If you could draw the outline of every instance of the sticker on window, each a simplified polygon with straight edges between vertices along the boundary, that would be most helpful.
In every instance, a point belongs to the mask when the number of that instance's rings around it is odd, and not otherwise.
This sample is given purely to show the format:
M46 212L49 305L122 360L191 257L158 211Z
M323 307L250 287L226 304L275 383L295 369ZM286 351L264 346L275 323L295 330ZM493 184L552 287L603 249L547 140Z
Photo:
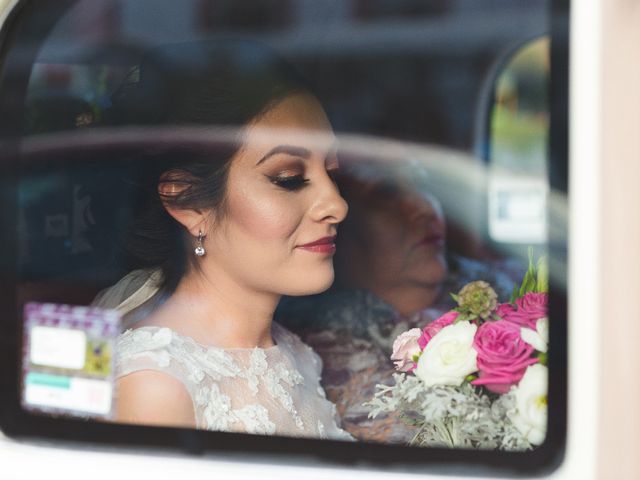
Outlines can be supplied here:
M29 303L24 307L25 347L23 358L23 372L22 406L27 410L87 417L111 418L113 413L114 381L114 360L115 342L120 326L120 317L117 311L77 306L33 303Z

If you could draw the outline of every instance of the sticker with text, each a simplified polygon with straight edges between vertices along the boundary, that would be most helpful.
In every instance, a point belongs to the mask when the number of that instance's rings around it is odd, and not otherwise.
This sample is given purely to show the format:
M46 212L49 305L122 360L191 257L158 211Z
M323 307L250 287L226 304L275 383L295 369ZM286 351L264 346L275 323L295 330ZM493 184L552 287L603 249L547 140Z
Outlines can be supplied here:
M24 308L24 338L22 390L22 407L28 410L57 414L110 419L113 413L114 381L114 358L115 344L120 328L120 316L116 311L91 307L65 305L46 303L27 303Z

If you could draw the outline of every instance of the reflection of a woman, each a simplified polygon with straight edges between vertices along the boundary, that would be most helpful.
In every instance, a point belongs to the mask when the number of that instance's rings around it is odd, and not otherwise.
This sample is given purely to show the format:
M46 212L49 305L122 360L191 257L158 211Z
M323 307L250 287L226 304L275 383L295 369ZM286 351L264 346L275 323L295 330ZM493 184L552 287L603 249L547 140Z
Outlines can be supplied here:
M372 399L377 384L391 382L394 369L390 357L393 341L398 334L410 328L424 326L452 307L448 292L456 291L469 281L483 279L492 283L504 295L509 293L512 283L507 275L492 271L481 263L451 255L445 255L445 222L439 203L419 186L420 171L417 167L378 164L365 160L342 168L340 188L350 207L349 216L341 227L336 259L337 285L330 291L308 300L289 301L281 313L287 324L318 352L324 361L323 384L330 399L336 403L345 428L357 438L378 441L407 442L414 433L399 418L389 417L368 418L368 409L361 404Z
M375 166L370 164L371 174L375 173L379 178L359 178L355 175L342 177L341 187L353 204L348 220L342 227L341 248L336 257L342 284L367 290L394 307L399 314L406 316L431 306L440 296L443 282L447 273L447 266L445 258L445 222L440 206L436 199L419 191L417 187L392 168L375 172ZM362 171L368 168L363 164L357 167Z
M333 261L335 230L348 210L331 177L337 168L333 132L321 105L292 72L254 45L232 43L220 48L197 43L163 48L143 60L138 83L130 86L117 101L113 114L114 124L238 126L240 140L226 154L188 152L160 154L144 164L142 201L128 248L135 261L147 269L136 271L102 294L95 304L116 307L130 316L138 310L135 326L120 336L117 347L117 420L123 422L283 435L349 438L336 424L335 409L325 398L319 383L320 362L315 354L294 335L271 321L281 295L308 295L326 290L334 280Z

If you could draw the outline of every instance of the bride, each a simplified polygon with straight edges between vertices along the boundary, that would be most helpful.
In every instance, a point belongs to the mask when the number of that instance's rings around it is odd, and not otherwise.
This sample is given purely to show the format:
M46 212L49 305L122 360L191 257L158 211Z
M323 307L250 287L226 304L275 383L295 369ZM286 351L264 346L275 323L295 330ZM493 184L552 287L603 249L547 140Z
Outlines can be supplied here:
M341 439L352 438L338 427L335 410L319 384L321 364L318 356L295 335L273 322L273 314L282 295L307 295L325 291L334 280L333 257L338 224L344 219L348 209L332 178L338 167L334 134L322 106L303 81L284 64L256 45L230 41L221 44L195 43L163 47L145 56L133 80L114 100L111 125L188 126L238 128L232 144L215 152L165 151L159 148L151 162L146 161L135 185L141 192L127 250L139 268L102 293L93 304L118 309L133 325L118 338L116 356L118 382L116 420L120 422L254 433Z

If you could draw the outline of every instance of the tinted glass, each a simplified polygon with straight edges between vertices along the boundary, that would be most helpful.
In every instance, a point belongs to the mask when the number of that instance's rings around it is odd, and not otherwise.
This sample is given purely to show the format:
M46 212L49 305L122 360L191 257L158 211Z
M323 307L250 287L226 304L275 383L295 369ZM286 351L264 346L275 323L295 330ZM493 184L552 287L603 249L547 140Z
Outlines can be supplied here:
M2 96L12 121L3 121L4 163L15 180L10 212L15 223L12 301L16 315L7 327L21 372L11 388L34 434L56 431L55 422L91 419L91 439L127 441L169 444L173 430L150 442L147 431L120 426L180 427L209 447L228 437L228 448L265 449L264 435L280 437L276 450L307 453L316 440L327 455L375 458L377 451L395 461L417 461L420 447L431 447L441 460L464 458L482 462L490 455L506 463L552 457L550 448L562 445L564 424L560 367L563 357L564 237L549 251L550 219L564 232L564 192L550 189L550 36L547 1L242 1L87 0L52 4L43 10L26 7L8 35ZM451 447L463 457L446 457Z

